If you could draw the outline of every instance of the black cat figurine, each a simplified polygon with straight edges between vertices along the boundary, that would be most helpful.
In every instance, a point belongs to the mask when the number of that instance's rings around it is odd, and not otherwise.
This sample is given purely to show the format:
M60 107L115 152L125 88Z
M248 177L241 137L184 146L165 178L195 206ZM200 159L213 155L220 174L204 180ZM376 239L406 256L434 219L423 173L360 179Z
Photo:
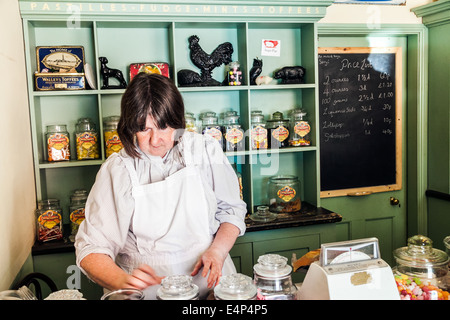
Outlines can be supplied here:
M257 58L253 60L253 65L249 73L250 85L256 85L255 79L261 74L262 70L262 66L263 64L262 59L257 59Z

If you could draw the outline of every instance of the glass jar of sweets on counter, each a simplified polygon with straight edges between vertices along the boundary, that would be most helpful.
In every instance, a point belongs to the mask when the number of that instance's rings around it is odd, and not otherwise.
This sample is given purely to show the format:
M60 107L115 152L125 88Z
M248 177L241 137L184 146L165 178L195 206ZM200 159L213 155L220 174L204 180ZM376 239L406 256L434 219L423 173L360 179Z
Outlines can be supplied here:
M301 109L294 109L291 113L291 126L289 144L292 146L308 146L311 144L310 137L310 132L311 130L310 125L306 118L307 113Z
M161 280L161 284L157 291L156 296L157 300L199 300L199 287L193 283L193 278L189 275L170 275Z
M291 277L292 267L287 264L287 258L277 254L267 254L259 257L258 262L253 268L254 272L254 279L258 292L258 300L297 300L297 289L293 283Z
M114 153L118 153L123 147L119 136L117 130L118 125L120 118L119 116L112 116L104 118L104 129L105 151L106 158L110 156L110 155Z
M66 125L48 125L46 134L47 150L47 160L50 162L59 161L70 160L70 153L69 134L67 131Z
M75 135L76 141L76 146L77 160L83 160L98 159L100 155L98 141L98 133L96 130L95 124L88 118L82 118L77 121Z
M268 191L269 207L271 212L282 213L292 213L299 212L301 208L300 190L300 186L299 182L298 177L291 175L282 175L278 176L274 176L269 178L268 187Z
M275 112L267 122L268 136L269 148L274 149L289 147L289 120L283 118L283 114L280 112Z
M37 231L37 240L40 242L45 242L53 240L58 240L63 238L63 230L62 211L60 205L60 201L57 199L48 199L44 200L38 201L38 207L36 211Z
M268 132L266 128L266 124L264 120L264 116L260 110L255 110L251 112L250 142L251 149L255 150L268 149Z
M407 239L409 244L405 247L399 248L394 251L394 255L397 265L393 268L394 276L400 296L401 300L449 300L449 295L447 281L449 257L444 251L432 247L432 240L422 235L416 235Z
M244 130L240 126L238 113L234 111L230 111L225 114L224 119L223 129L224 141L224 151L243 151L245 148Z

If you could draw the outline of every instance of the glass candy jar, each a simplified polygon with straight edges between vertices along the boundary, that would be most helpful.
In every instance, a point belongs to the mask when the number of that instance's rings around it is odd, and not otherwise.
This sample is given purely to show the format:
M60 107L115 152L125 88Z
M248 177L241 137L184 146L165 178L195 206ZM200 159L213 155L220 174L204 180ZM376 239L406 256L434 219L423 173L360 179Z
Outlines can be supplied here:
M62 211L60 205L60 201L56 199L46 199L38 202L38 209L36 210L37 226L37 240L40 242L45 242L53 240L58 240L63 238L63 230Z
M272 118L267 121L268 136L269 148L275 149L280 148L284 148L289 146L289 120L283 118L283 114L280 112L276 112L272 114Z
M46 138L48 155L47 159L49 162L58 161L70 160L70 153L69 134L67 131L66 125L51 125L47 127Z
M218 124L218 120L217 116L207 114L209 115L204 115L202 118L202 134L207 135L209 135L218 141L221 147L223 148L223 142L222 127Z
M227 84L230 86L240 86L242 83L243 79L242 72L240 69L240 63L237 61L232 61L234 62L230 62L227 66Z
M196 120L193 113L187 112L185 115L186 131L197 133L198 131L197 125L196 124Z
M291 134L289 142L290 146L309 146L311 143L310 138L310 134L311 128L309 123L306 119L307 113L300 109L294 109L291 113L291 128L290 132Z
M199 289L197 285L193 283L193 278L189 275L170 275L161 280L161 285L157 291L156 296L158 300L199 300Z
M117 128L120 118L119 116L111 116L104 119L104 130L105 150L105 154L107 158L114 153L118 153L123 147L119 136L117 130Z
M264 121L264 116L261 111L257 110L251 112L251 117L250 140L251 147L253 150L266 149L268 148L268 132L266 128L266 124Z
M431 239L421 235L418 235L408 238L408 246L399 248L394 251L394 255L397 265L393 269L396 282L402 300L448 300L449 295L447 291L447 286L446 279L448 272L448 266L449 258L447 254L440 250L433 248Z
M253 268L254 272L254 278L258 293L258 300L297 300L297 288L293 285L291 277L292 267L287 264L287 258L276 254L267 254L259 257L258 262Z
M81 223L85 218L85 206L88 194L86 190L79 189L81 190L75 190L70 199L70 203L69 210L70 214L69 216L71 227L71 234L68 238L74 243L76 234Z
M77 160L81 160L98 159L99 157L98 133L97 133L95 125L89 118L82 118L78 120L76 125L76 129L75 133Z
M247 276L240 273L233 274L221 277L219 284L214 288L214 296L216 300L256 300L257 292L256 286L251 278Z
M274 176L269 178L268 188L268 192L269 206L271 212L282 213L294 213L300 211L301 207L300 190L300 185L297 177L292 175L281 175L279 176Z
M235 112L231 114L227 114L224 118L223 132L224 138L224 151L241 151L245 149L244 131L241 127L239 120L239 116Z

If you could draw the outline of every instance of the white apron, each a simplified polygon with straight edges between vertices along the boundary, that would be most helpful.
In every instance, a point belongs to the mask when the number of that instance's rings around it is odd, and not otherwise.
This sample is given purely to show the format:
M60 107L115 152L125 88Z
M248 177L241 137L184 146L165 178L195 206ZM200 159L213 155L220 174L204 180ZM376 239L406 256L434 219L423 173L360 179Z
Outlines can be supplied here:
M129 274L141 264L146 264L152 267L159 276L179 275L190 275L199 258L211 244L213 239L209 226L209 221L214 218L217 207L216 199L212 189L202 179L199 170L194 166L186 166L164 180L149 184L141 185L131 159L125 158L125 163L130 175L132 183L132 194L135 201L135 209L130 228L136 238L137 252L119 255L116 260L117 264ZM206 278L201 277L201 269L194 279L194 283L200 287L200 298L206 298L208 291ZM222 275L235 273L236 269L229 254L222 269ZM156 299L156 291L160 285L153 285L144 290L145 299Z

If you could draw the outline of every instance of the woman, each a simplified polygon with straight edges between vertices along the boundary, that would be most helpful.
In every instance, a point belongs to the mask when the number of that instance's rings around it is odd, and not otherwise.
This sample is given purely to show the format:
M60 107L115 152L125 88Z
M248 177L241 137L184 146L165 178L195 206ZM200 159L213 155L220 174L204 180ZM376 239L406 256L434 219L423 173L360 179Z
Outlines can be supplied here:
M135 288L144 290L146 299L154 299L162 277L174 274L191 274L204 299L209 289L219 282L220 276L237 272L228 253L238 236L245 233L246 204L240 199L238 181L235 173L216 140L207 136L184 131L184 105L181 95L171 80L160 75L140 73L130 83L122 98L118 132L124 147L119 154L112 154L100 168L86 204L86 218L79 228L75 245L78 265L88 277L106 289Z

